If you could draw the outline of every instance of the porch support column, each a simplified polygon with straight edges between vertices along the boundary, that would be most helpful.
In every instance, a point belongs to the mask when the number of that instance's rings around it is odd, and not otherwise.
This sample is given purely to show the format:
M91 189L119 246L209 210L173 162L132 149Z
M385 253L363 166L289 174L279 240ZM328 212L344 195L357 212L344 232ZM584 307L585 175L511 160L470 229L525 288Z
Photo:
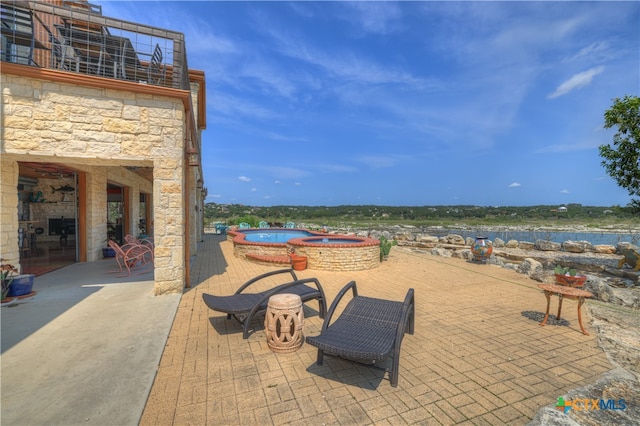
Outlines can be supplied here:
M155 247L154 261L155 267L155 284L154 291L156 295L182 292L184 287L185 269L185 217L187 213L183 207L183 188L181 184L183 180L184 166L180 150L174 159L167 158L155 160L153 176L154 181L153 188L154 241Z

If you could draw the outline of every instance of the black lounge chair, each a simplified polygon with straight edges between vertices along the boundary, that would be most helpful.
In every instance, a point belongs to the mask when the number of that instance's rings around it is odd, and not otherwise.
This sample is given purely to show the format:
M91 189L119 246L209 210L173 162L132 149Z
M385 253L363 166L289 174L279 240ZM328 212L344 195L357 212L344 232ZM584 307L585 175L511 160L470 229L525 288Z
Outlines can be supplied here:
M266 273L253 278L241 286L233 295L225 296L219 296L203 293L203 299L206 305L212 310L227 313L227 319L235 318L243 327L243 339L248 339L250 323L257 314L266 312L269 299L272 295L279 293L290 293L299 295L303 303L317 298L319 306L319 317L324 318L326 311L325 294L317 278L298 279L293 269L282 269ZM268 290L256 293L243 293L248 287L265 278L276 275L290 273L292 280L276 286ZM313 284L315 288L311 286L306 284Z
M414 318L415 314L414 299L414 289L409 289L405 298L404 302L400 302L364 297L358 295L355 281L351 281L339 293L330 308L322 326L320 335L306 338L306 342L318 348L317 364L322 366L324 353L362 363L372 364L393 357L391 369L389 371L391 386L397 387L401 343L405 333L414 334ZM331 319L338 304L350 288L353 292L353 297L338 318L331 324Z

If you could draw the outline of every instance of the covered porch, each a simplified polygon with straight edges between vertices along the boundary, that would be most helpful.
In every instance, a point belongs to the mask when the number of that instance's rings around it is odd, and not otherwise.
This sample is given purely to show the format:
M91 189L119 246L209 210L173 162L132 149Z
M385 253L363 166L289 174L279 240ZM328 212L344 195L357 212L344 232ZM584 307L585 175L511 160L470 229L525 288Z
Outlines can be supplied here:
M141 25L103 16L100 9L85 2L42 2L2 1L3 47L1 80L3 88L0 187L2 192L0 240L1 257L24 272L43 273L68 261L90 262L101 258L108 239L121 242L125 234L150 236L154 241L155 278L154 289L156 294L180 292L189 285L189 259L202 235L202 210L205 191L201 163L201 132L206 126L204 72L188 69L184 35L174 31ZM127 65L151 54L152 59L132 69ZM52 261L61 247L66 251L58 263ZM130 41L143 39L147 42L138 44ZM83 52L91 57L82 59Z
M144 236L153 235L153 167L127 166L123 167L88 165L68 161L64 163L38 162L26 162L18 161L18 242L21 272L38 276L75 262L102 259L109 239L123 245L125 235ZM87 179L93 180L94 184L86 186Z

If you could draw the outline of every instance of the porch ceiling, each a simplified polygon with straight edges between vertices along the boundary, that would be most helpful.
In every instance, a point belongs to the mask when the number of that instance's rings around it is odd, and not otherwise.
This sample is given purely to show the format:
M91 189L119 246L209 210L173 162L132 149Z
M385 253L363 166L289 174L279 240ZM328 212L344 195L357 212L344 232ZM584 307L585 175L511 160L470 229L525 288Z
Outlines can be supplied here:
M24 162L19 162L19 175L38 179L39 178L59 179L71 177L77 171L73 168L63 164L54 163ZM147 180L153 181L153 167L137 167L127 166L126 168Z
M21 162L19 162L19 175L38 179L39 178L65 178L73 176L75 170L65 165L53 163L22 162Z
M153 180L153 168L151 167L135 167L127 166L126 168L130 170L139 175L147 180L152 182Z

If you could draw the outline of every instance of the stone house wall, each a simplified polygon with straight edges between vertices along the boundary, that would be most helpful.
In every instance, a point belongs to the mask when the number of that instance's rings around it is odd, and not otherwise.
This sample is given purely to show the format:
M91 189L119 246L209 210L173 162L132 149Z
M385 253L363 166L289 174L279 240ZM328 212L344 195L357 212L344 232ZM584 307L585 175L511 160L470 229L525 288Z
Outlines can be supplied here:
M17 208L18 198L16 188L19 170L17 162L8 161L4 155L0 155L0 188L1 192L0 199L0 258L5 259L2 263L6 262L15 266L19 265L19 250L16 232L18 228L18 213Z
M2 195L0 240L2 244L1 256L18 265L19 255L15 233L18 228L16 187L18 176L18 161L46 161L60 163L85 172L87 177L87 260L99 259L106 229L106 182L111 181L131 187L130 198L135 200L141 191L153 193L155 256L155 294L183 291L185 270L184 251L184 231L185 213L183 191L184 164L182 160L186 135L185 112L182 101L176 98L104 88L88 87L8 74L2 74L2 180ZM121 166L153 167L153 182L147 181Z

